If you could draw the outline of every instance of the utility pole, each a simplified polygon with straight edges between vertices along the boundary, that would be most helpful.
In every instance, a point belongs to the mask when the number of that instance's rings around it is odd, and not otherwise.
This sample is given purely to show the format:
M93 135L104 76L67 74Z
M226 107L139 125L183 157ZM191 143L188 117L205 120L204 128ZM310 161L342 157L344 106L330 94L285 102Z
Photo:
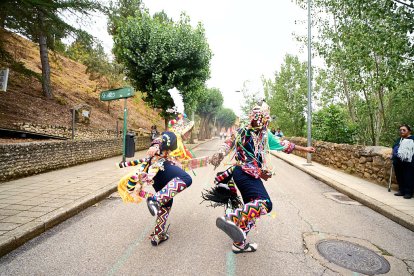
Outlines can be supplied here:
M311 121L312 105L311 97L312 93L312 77L311 56L311 0L308 0L308 102L307 135L307 145L308 147L312 146L311 131L311 125L312 119ZM312 163L312 157L311 153L307 153L307 163L310 164Z

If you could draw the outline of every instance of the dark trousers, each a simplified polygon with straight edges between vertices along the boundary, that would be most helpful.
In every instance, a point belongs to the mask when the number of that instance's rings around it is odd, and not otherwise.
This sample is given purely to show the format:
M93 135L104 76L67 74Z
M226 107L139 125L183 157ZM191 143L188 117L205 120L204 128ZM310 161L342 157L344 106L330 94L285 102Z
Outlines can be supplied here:
M242 170L240 166L236 166L233 172L233 179L242 196L244 204L258 199L267 200L268 213L270 213L272 209L272 203L268 194L265 188L261 179L257 179L246 173Z
M394 160L393 164L396 177L398 185L399 185L399 191L404 194L413 195L414 185L414 164L412 163L407 162L403 162L399 160Z

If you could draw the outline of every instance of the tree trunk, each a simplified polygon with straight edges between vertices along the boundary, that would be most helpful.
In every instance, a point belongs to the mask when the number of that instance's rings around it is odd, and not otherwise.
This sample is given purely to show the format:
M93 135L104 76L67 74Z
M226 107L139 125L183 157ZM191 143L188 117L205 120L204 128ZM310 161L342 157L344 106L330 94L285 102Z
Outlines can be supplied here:
M352 99L348 88L348 83L345 77L342 69L340 69L341 73L341 76L344 89L344 92L346 99L349 112L352 122L354 123L356 122L356 118Z
M48 56L47 37L44 35L43 30L44 26L43 19L44 21L42 12L38 12L40 26L38 27L40 28L39 41L40 57L42 68L42 89L44 94L48 99L52 99L54 97L53 96L50 85L50 67L49 63Z
M212 129L215 127L211 127L212 116L210 115L209 114L208 119L206 123L206 138L209 139L211 138Z
M202 115L200 122L200 126L199 130L198 137L199 140L203 140L205 139L204 136L205 138L204 134L205 126L204 126L206 118L203 116Z
M169 119L168 118L164 118L164 121L165 131L168 131L168 125Z

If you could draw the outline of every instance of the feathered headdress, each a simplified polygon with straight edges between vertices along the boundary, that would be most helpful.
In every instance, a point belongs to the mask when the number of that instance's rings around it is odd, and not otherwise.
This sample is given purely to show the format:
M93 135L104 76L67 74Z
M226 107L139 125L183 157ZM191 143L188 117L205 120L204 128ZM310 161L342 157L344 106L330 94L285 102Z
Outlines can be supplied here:
M171 109L167 109L167 112L174 113L178 114L176 118L169 121L168 126L169 130L175 133L182 135L186 133L192 129L194 125L193 121L189 120L184 112L184 105L182 96L180 92L174 87L174 88L168 90L168 91L172 98L174 102L174 107Z

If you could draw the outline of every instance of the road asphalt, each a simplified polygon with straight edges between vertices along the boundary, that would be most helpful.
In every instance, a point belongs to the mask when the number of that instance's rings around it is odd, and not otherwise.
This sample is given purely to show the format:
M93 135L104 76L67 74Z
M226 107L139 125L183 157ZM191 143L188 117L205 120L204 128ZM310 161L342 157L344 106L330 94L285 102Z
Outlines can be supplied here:
M116 189L119 179L126 173L126 169L120 170L114 165L121 160L121 156L115 157L24 178L7 182L0 183L0 256L3 256L31 239L111 195ZM386 188L376 184L314 162L310 165L306 164L306 160L300 157L277 152L272 152L273 155L296 167L344 194L409 229L414 232L414 199L407 200L389 193ZM208 141L207 141L188 145L191 150ZM143 156L146 151L136 152L136 156Z

